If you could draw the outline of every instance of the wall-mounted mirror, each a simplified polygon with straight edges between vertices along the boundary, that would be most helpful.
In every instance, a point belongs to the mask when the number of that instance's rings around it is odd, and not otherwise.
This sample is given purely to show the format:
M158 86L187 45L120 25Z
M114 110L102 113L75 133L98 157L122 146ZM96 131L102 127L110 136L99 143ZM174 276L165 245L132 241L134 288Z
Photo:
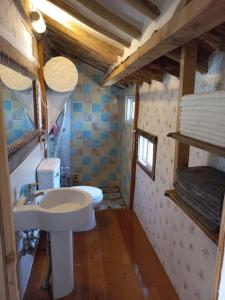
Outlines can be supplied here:
M7 144L10 145L35 129L34 116L33 88L31 79L16 72L0 64L0 86L4 111L5 131L6 132Z
M33 149L37 144L39 140L40 132L38 124L38 115L37 117L38 107L36 81L27 76L23 75L15 70L18 66L18 71L24 67L16 63L15 60L11 59L7 56L7 62L5 65L5 57L0 55L0 61L3 60L4 64L0 64L0 94L1 104L3 107L5 131L8 148L9 167L10 173L18 166Z

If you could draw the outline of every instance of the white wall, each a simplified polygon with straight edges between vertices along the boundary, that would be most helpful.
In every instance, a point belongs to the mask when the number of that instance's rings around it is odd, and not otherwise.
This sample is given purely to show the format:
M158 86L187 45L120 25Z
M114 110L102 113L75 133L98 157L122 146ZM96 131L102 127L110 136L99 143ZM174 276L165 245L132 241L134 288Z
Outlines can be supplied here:
M39 144L21 164L10 174L11 187L13 204L15 204L19 197L21 187L26 184L36 182L36 169L40 162L44 156L43 150ZM21 300L24 293L26 287L33 261L33 256L29 255L24 255L26 256L21 257L18 263L18 274ZM17 233L18 251L21 246L21 241L19 237L19 233Z
M156 177L154 182L137 166L136 182L134 206L135 211L146 233L170 278L181 300L210 300L212 284L217 247L205 234L177 205L164 195L165 190L173 188L173 169L174 163L175 143L172 139L167 137L167 133L172 132L176 130L176 121L178 98L178 91L179 81L174 77L166 75L163 83L153 81L152 85L144 84L140 90L140 107L138 127L157 136L158 136L158 144L156 164ZM220 55L219 52L210 64L210 69L208 75L204 75L197 74L195 92L211 91L221 89L224 85L221 66ZM225 160L198 149L191 147L189 162L189 166L200 165L212 165L223 170L225 165Z

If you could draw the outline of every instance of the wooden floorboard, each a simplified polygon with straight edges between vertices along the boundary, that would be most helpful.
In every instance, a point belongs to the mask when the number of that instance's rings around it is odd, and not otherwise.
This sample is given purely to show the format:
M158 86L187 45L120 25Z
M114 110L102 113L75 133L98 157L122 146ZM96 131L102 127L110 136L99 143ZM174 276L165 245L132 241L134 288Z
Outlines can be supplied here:
M178 300L176 293L171 284L163 268L134 213L128 209L122 209L118 210L112 210L96 211L96 217L97 225L95 230L87 232L74 234L74 257L75 279L75 288L72 294L62 299L65 300ZM51 293L45 291L40 287L45 275L47 260L44 248L44 239L42 239L38 248L24 300L48 300L52 299Z

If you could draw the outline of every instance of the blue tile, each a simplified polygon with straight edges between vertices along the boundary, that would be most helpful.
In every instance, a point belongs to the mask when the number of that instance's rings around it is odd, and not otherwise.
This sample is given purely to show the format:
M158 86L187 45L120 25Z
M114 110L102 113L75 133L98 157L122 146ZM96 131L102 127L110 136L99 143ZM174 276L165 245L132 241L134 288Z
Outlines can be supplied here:
M15 139L18 139L22 137L23 135L23 130L14 130L14 135Z
M83 131L83 138L86 139L91 139L92 137L92 132L88 130L87 131Z
M82 103L73 103L73 111L76 112L82 112L83 110Z
M102 112L101 115L101 121L104 122L109 122L110 118L110 114L106 112Z
M95 149L100 148L100 141L98 140L92 140L92 147Z
M109 132L107 131L102 131L101 134L101 139L108 139L109 137Z
M120 128L119 127L117 122L111 122L110 124L110 128L112 131L116 131Z
M100 160L100 165L107 165L108 163L108 158L106 157L101 157Z
M92 160L91 157L83 157L83 165L91 165Z
M92 112L100 112L101 108L100 104L92 104Z
M74 130L79 131L83 129L83 122L81 121L77 122L75 122L74 125Z
M5 100L4 103L4 110L8 110L8 111L12 109L12 105L10 100Z
M92 177L91 174L87 173L85 174L83 174L82 179L84 181L91 181Z
M111 99L110 95L106 94L108 95L102 95L101 98L101 102L104 103L110 103L110 99Z
M85 95L86 94L88 94L92 93L92 85L89 83L85 83L83 87Z
M100 74L95 74L92 76L92 80L97 84L101 83L102 79L103 81L103 76Z
M110 180L114 181L118 178L117 177L115 173L112 173L108 174L108 180Z
M110 156L117 156L118 154L118 149L116 148L110 148L109 153Z
M92 168L92 173L95 174L99 172L100 168L98 165L94 165Z

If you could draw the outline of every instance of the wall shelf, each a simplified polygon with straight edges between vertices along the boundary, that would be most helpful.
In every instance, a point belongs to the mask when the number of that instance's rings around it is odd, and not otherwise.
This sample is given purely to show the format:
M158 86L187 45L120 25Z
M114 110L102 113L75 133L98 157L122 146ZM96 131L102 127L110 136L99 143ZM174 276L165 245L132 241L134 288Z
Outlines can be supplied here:
M215 233L209 230L189 208L184 204L182 199L178 196L175 190L168 190L165 192L165 196L169 197L172 201L176 203L176 205L180 207L192 220L195 224L197 224L208 237L216 244L218 244L219 231L218 233Z
M225 157L225 147L222 147L218 146L205 142L192 138L188 136L183 135L178 132L172 132L174 133L169 133L167 136L179 141L185 144L196 147L201 149L215 154L221 156Z

